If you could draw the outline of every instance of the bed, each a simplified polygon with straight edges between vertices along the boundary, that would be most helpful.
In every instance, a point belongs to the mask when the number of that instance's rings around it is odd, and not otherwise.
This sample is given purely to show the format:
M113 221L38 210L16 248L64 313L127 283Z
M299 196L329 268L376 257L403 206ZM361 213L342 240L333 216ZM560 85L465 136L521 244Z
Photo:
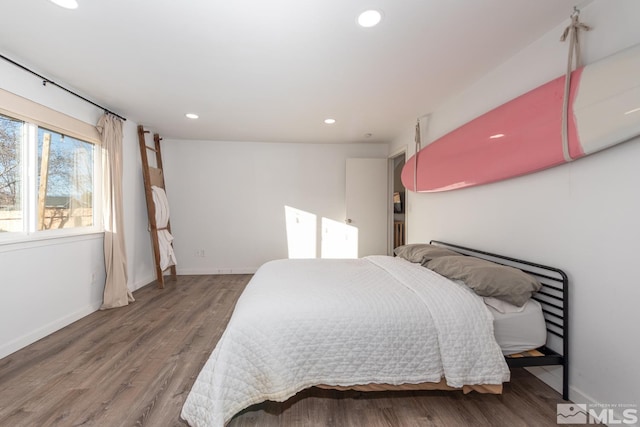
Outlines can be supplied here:
M566 343L566 276L560 270L432 240L428 249L442 254L433 258L419 254L419 262L407 256L374 256L350 260L279 260L266 263L256 273L239 299L226 329L195 382L183 407L181 417L193 426L224 426L238 411L267 400L284 401L300 391L313 386L343 390L454 390L501 393L503 383L510 379L509 366L563 364L566 377L566 347L563 353L551 351L539 330L524 340L518 340L517 329L509 328L519 318L523 324L539 323L543 329L561 327L562 342ZM475 262L478 258L526 268L539 287L524 291L523 304L507 304L517 308L503 313L488 306L483 296L463 281L446 277L435 271L452 262ZM503 356L531 346L538 347L536 355ZM547 312L557 315L550 325Z

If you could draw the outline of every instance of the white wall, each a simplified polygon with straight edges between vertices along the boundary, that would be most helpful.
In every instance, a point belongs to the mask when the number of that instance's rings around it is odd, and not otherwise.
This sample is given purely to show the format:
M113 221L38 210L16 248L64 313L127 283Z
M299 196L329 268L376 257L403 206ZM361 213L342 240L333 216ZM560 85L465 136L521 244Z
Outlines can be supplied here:
M0 286L2 293L0 300L0 358L7 355L61 328L98 309L101 303L104 283L104 266L102 233L78 237L53 239L45 241L15 244L0 244ZM146 209L141 176L136 124L127 120L124 127L124 185L125 227L129 265L129 287L135 289L153 280L153 262L146 224ZM102 111L50 85L45 87L38 78L5 61L0 61L0 87L88 123L96 123Z
M265 261L288 257L284 207L288 206L317 215L318 221L323 217L342 222L345 217L345 166L347 157L387 158L387 144L349 144L343 145L200 141L164 140L162 146L168 198L171 206L171 223L178 262L178 272L182 274L236 273L253 272ZM195 257L197 250L204 250L205 257ZM318 236L318 251L321 242Z
M640 372L634 355L640 353L640 341L638 337L640 289L637 272L640 235L640 166L640 137L632 141L565 165L522 177L478 187L433 194L409 193L408 226L408 242L420 242L439 239L547 264L564 269L569 274L571 290L571 359L570 378L572 400L577 402L622 403L640 404ZM423 141L431 141L492 108L564 73L568 45L557 41L568 20L553 30L436 110L431 117L429 129L423 129ZM594 28L582 37L584 62L589 63L634 44L640 43L640 2L633 0L597 0L582 10L581 20ZM407 145L412 152L413 129L394 141L391 150ZM546 380L558 386L559 368L549 372L535 371Z
M284 204L338 221L344 220L345 162L348 157L387 157L388 145L360 144L336 145L163 141L163 150L180 273L252 272L265 261L288 256L284 227ZM0 283L4 292L0 302L0 358L5 356L51 333L98 309L102 299L104 268L101 233L77 238L65 238L25 244L0 245ZM129 288L134 290L154 280L154 272L139 154L136 124L129 120L124 123L124 196L126 247L128 259ZM50 85L45 87L39 79L4 61L0 61L1 88L17 94L89 123L96 123L102 111ZM195 249L205 249L205 257L195 258ZM60 81L63 86L73 87Z

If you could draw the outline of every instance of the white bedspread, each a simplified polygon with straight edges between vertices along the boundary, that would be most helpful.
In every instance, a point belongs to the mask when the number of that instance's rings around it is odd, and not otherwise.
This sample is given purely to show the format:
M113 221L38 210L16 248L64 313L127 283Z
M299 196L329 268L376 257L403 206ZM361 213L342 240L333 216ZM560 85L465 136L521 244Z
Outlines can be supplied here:
M452 387L477 384L501 384L509 379L509 370L493 334L492 318L482 300L471 291L425 268L402 259L383 256L372 256L353 260L280 260L267 263L259 269L239 299L227 328L197 379L183 407L181 415L191 426L224 426L236 413L249 406L266 400L283 401L304 389L318 384L341 385L380 383L396 384L446 381Z

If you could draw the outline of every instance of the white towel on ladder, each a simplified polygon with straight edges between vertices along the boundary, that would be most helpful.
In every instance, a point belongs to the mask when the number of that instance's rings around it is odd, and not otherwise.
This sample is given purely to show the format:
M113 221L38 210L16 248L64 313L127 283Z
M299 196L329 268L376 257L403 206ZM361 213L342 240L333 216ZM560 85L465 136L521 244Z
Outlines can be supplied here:
M166 228L169 220L169 206L167 197L164 189L156 186L152 186L152 195L155 207L156 215L156 225L159 230L157 232L159 245L160 265L163 271L173 265L177 265L177 263L172 245L173 237Z

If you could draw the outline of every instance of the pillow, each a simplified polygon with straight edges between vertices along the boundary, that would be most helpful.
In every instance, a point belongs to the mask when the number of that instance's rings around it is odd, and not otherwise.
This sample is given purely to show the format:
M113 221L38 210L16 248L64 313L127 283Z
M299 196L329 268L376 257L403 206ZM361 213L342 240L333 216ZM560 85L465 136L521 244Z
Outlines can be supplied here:
M394 251L396 256L403 258L411 262L423 264L435 258L443 256L461 256L461 254L448 249L428 244L410 244L396 247Z
M500 313L505 314L515 313L519 313L523 311L529 302L528 300L523 306L519 307L502 300L492 297L483 297L484 303Z
M426 267L452 280L461 280L477 294L483 297L493 297L517 306L523 306L531 296L541 288L541 284L533 277L515 268L501 265L485 260L469 256L445 256L432 259L427 263Z

